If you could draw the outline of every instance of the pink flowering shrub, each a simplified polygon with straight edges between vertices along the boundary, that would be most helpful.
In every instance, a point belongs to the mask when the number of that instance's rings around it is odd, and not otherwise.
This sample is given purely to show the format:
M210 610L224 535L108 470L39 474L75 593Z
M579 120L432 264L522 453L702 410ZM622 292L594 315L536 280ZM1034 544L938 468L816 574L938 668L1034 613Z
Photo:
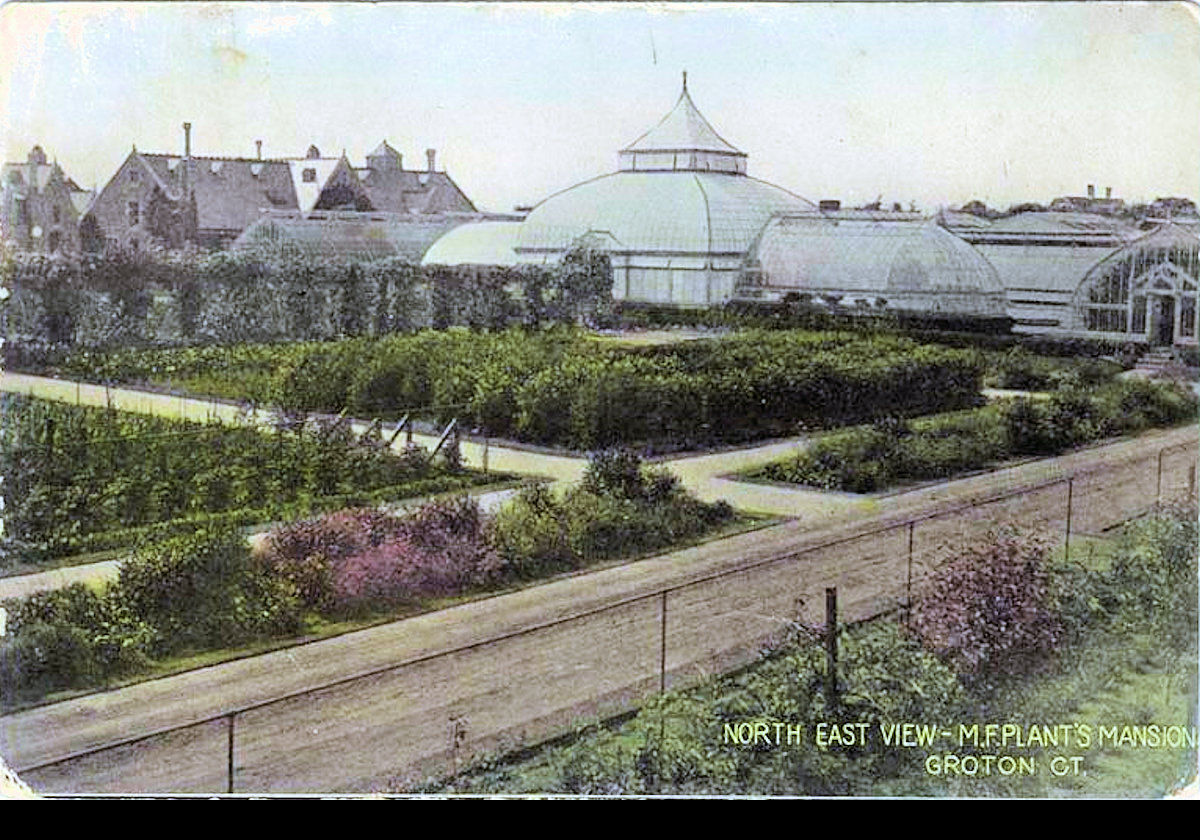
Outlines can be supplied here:
M347 558L378 547L402 533L399 518L371 509L349 509L286 525L270 533L261 550L261 561L270 571L293 583L305 607L325 610L334 603L334 568Z
M369 606L457 594L495 582L503 565L489 537L491 521L473 499L463 497L430 503L403 518L368 509L350 509L283 526L269 535L259 553L266 569L292 583L306 607L324 612L354 610Z

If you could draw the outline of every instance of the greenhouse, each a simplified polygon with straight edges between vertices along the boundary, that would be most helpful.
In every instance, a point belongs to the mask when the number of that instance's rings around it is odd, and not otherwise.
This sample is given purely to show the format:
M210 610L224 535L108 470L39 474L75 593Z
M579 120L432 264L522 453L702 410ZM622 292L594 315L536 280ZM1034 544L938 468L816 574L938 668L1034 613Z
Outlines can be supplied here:
M778 187L746 175L747 156L722 139L698 111L687 90L685 76L683 89L673 109L653 128L619 153L619 171L587 181L552 196L534 207L519 231L515 248L520 263L539 263L556 258L582 242L603 249L610 257L614 275L614 297L619 300L701 307L730 300L747 247L775 212L816 209L810 202Z
M770 220L749 250L737 298L766 301L803 300L823 307L914 312L956 317L1001 318L1005 317L1005 292L995 269L972 247L934 222L914 214L871 211L841 211L833 213L781 214Z
M423 265L446 265L511 266L516 264L516 253L512 248L522 223L518 221L485 221L461 225L444 234L427 250L421 261Z
M1197 286L1200 275L1200 235L1178 224L1166 223L1154 231L1130 243L1098 263L1087 274L1077 288L1073 301L1074 329L1099 337L1141 341L1157 346L1196 345L1198 332Z
M397 257L417 262L435 240L447 231L471 219L470 215L452 214L417 216L398 214L316 211L305 216L295 213L266 213L243 232L233 244L231 250L275 256L338 260L371 260Z

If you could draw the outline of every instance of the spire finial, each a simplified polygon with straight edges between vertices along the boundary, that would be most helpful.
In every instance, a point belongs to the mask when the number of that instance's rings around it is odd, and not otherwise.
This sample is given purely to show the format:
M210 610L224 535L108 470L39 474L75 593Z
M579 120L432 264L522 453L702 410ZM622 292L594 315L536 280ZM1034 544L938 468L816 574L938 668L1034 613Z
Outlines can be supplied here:
M687 72L685 69L682 73L682 83L683 91L686 92L687 90Z

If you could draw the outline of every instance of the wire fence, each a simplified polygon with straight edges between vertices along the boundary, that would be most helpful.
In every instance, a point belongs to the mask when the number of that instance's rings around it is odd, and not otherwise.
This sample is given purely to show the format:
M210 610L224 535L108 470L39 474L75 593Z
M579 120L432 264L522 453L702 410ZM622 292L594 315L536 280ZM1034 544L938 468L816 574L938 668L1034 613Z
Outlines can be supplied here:
M1095 534L1152 511L1161 502L1196 492L1196 441L1191 440L1046 480L872 526L845 525L821 537L795 533L767 546L737 537L701 548L714 558L744 548L753 558L735 566L558 618L194 720L16 767L34 790L73 792L316 792L390 789L457 772L475 760L534 744L569 731L582 719L602 719L626 712L660 692L683 687L749 662L798 623L814 627L822 623L826 588L837 587L840 619L849 623L910 608L923 582L955 546L974 541L998 526L1017 524L1060 536L1067 547L1081 534Z

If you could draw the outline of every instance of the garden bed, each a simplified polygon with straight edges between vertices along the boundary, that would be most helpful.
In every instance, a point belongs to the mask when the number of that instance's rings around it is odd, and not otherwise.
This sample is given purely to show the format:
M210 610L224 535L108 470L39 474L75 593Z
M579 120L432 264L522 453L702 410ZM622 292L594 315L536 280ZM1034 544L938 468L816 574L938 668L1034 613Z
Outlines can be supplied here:
M198 662L207 664L349 631L541 581L655 554L761 525L762 521L737 516L724 503L706 504L691 497L664 471L644 470L634 455L614 453L594 458L581 484L557 495L541 485L530 485L494 515L484 514L470 497L448 498L396 517L372 508L346 510L279 526L251 548L240 531L220 527L142 546L123 560L117 581L102 590L78 585L5 602L10 632L0 643L0 692L9 708L168 673Z
M845 332L761 331L662 345L636 346L595 340L582 330L473 332L457 329L327 343L129 351L70 356L57 370L88 381L141 382L195 389L291 411L347 413L351 416L393 418L412 413L445 423L452 418L489 436L586 452L614 445L634 445L651 454L790 436L810 428L838 426L892 414L914 416L979 404L983 367L979 354L883 336L864 336Z
M377 437L353 434L345 423L315 422L276 431L163 419L105 409L74 406L7 394L0 397L5 422L0 442L0 463L4 476L4 529L0 548L4 565L34 564L67 556L100 552L201 528L251 525L337 507L371 504L470 488L508 478L470 471L444 459L431 460L422 449L396 454Z
M746 478L854 493L870 493L911 483L952 478L1021 457L1058 455L1072 448L1151 428L1195 421L1198 401L1191 391L1170 384L1121 379L1092 389L1069 383L1042 400L1024 398L1010 399L969 411L911 421L890 418L865 426L824 435L798 455L746 473Z

